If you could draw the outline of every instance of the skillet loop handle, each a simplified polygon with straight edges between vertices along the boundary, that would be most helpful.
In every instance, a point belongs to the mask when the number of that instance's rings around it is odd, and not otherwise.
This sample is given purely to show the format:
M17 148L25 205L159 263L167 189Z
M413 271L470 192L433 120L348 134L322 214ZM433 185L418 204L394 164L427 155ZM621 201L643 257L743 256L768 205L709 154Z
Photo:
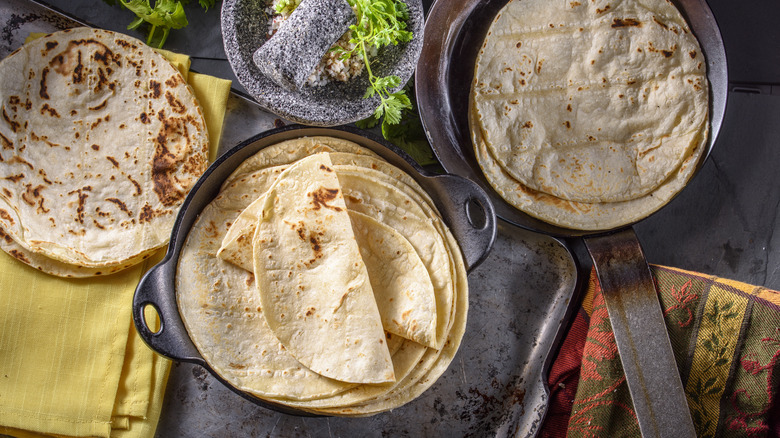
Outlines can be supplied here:
M154 350L160 354L172 359L200 363L202 359L189 338L179 315L174 295L173 284L173 273L166 262L157 265L145 274L139 283L134 294L132 314L136 328L141 338ZM159 317L159 328L150 327L146 317L147 306L152 306Z
M493 205L485 192L475 183L467 179L454 175L440 175L432 178L438 183L432 186L434 199L448 226L461 247L466 267L469 272L481 263L487 256L496 238L497 222Z

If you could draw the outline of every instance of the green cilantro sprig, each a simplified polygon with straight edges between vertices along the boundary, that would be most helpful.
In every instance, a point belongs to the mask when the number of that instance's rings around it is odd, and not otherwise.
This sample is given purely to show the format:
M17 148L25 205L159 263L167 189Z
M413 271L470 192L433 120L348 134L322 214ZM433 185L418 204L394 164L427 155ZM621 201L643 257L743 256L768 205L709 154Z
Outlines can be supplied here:
M352 33L350 43L355 45L353 50L347 51L343 49L335 49L341 53L341 59L348 59L356 52L363 58L370 85L367 89L364 98L370 98L376 95L380 97L380 104L375 110L373 116L378 121L384 116L385 123L394 124L400 123L403 109L411 109L411 102L403 89L394 92L390 91L402 85L401 79L395 75L380 77L376 76L372 70L368 53L370 48L380 49L385 46L408 42L412 40L414 34L406 29L406 22L409 17L408 8L404 2L397 0L347 0L356 11L356 23L350 26Z
M149 25L149 30L146 43L161 48L167 39L171 29L179 29L188 25L184 7L191 0L155 0L153 7L150 0L103 0L108 4L113 5L120 4L136 14L136 18L128 25L127 29L134 30L145 24ZM199 0L200 6L206 11L215 5L216 0Z

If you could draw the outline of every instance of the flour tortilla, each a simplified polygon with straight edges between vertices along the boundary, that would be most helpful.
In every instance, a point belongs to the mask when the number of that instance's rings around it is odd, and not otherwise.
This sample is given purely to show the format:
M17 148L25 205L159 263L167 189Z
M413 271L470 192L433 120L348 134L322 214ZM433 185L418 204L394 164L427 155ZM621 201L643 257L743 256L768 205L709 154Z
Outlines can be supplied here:
M357 241L361 256L367 267L371 286L378 306L384 330L432 348L437 348L437 311L435 290L427 269L414 247L402 233L370 216L348 209L353 232ZM232 223L217 253L218 257L251 272L254 268L252 239L266 202L264 194L242 211ZM256 171L249 177L258 187L271 186L274 182L265 177L270 173L275 174L281 166ZM332 166L338 175L340 166Z
M235 180L246 175L265 168L289 164L311 155L322 152L341 152L378 158L374 152L348 140L327 136L313 136L296 138L280 142L266 147L247 159L239 165L223 183L223 188L230 184Z
M405 339L392 357L397 382L382 384L363 384L333 391L331 395L292 397L288 394L267 394L262 398L297 408L331 415L369 415L399 406L410 401L432 385L451 362L462 338L467 316L468 292L465 267L459 247L436 211L432 200L410 176L366 151L358 154L332 152L330 156L335 168L349 174L345 180L354 185L347 196L348 211L360 211L387 226L391 224L406 224L394 230L408 239L414 239L419 247L445 251L443 256L427 257L426 269L441 280L449 276L448 287L435 290L437 295L450 296L443 301L437 296L437 307L442 305L446 318L437 321L437 327L443 327L443 337L437 350ZM269 182L290 165L279 156L296 156L293 140L283 147L271 146L275 153L267 153L268 147L259 153L260 159L250 158L241 172L235 172L212 205L221 209L223 217L205 217L207 225L192 229L188 242L194 233L202 234L213 245L207 249L188 248L181 252L197 252L205 263L213 263L216 251L213 242L221 242L227 234L226 223L235 224L239 215L253 201L268 191ZM209 304L214 298L180 299L178 303L188 302L188 310L199 319L188 318L194 327L213 317L212 328L199 336L211 337L212 353L205 359L210 363L215 360L226 362L215 350L236 348L234 344L240 345L241 338L225 325L238 313L221 311L223 307ZM236 288L241 282L218 277L209 272L191 282L196 291L200 283L210 284L208 280L224 289ZM208 270L190 264L187 268L181 265L176 280L194 271L203 272ZM199 292L202 297L216 296L228 292L215 289ZM283 380L280 386L298 375L275 371ZM235 271L248 272L220 258L220 267L228 266ZM292 385L293 390L306 390L306 384L301 381ZM177 297L191 293L177 287ZM228 297L226 305L237 300L241 303L241 298ZM239 330L245 335L253 329L243 327ZM311 144L309 139L301 139L302 145ZM402 338L393 335L390 341ZM388 198L382 194L394 194ZM393 352L393 344L387 345Z
M383 383L395 381L392 361L385 342L384 332L366 268L353 233L338 178L326 153L319 153L301 160L292 165L279 176L265 196L265 204L253 238L253 256L256 285L268 325L287 351L309 369L332 379L354 383Z
M29 42L0 62L0 100L3 116L0 122L0 227L25 251L68 264L104 272L106 267L117 268L142 260L143 256L167 243L176 214L188 191L207 166L208 138L204 119L195 96L180 73L163 57L138 40L116 33L95 29L80 28L56 33Z
M436 337L437 312L434 288L426 267L412 245L401 233L371 217L355 211L348 211L353 231L357 240L361 257L366 265L370 282L379 311L384 329L389 332L431 348L437 348Z
M85 267L64 262L33 252L17 243L0 228L0 248L5 252L11 256L35 269L49 274L67 278L81 278L110 275L140 263L154 255L159 251L155 249L130 259L126 260L123 264L101 267Z
M547 0L513 0L503 8L492 25L477 58L472 94L472 123L480 132L483 147L492 160L503 173L526 188L561 200L585 203L611 203L635 200L653 194L671 179L678 178L681 165L702 148L707 137L708 87L705 62L701 48L679 11L666 0L626 1L608 4L601 2L551 2Z
M236 388L258 397L291 400L308 400L327 397L344 391L356 385L326 378L306 368L286 351L268 326L264 316L252 273L216 257L216 252L231 223L249 203L242 195L251 189L246 183L227 186L200 214L190 231L181 252L176 274L176 296L180 314L191 339L207 363L224 379Z
M298 406L311 406L307 409L312 413L346 416L367 416L391 410L412 401L433 385L449 366L458 351L466 328L468 308L468 286L465 266L454 237L445 229L443 235L449 249L449 258L453 271L454 295L452 313L452 323L447 332L446 340L439 349L428 348L416 367L389 390L377 396L355 403L340 403L334 406L310 408L314 405L334 399L350 399L351 395L360 390L360 386L330 397L316 401L299 403Z
M652 193L633 200L609 203L585 203L564 200L529 188L511 177L495 160L487 149L480 128L473 123L473 117L470 121L472 137L478 162L486 178L497 193L515 207L530 215L546 222L566 228L595 231L615 228L641 220L664 206L686 185L695 171L705 149L704 142L692 151L672 176Z

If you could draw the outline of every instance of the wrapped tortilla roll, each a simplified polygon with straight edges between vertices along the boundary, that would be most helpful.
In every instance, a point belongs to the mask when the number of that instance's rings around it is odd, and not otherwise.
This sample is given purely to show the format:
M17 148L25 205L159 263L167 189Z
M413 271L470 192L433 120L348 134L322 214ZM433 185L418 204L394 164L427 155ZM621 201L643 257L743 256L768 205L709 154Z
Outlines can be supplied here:
M324 55L335 42L348 30L350 25L355 22L355 14L346 0L303 0L290 17L283 23L275 34L253 54L253 61L262 73L280 85L291 90L301 89Z

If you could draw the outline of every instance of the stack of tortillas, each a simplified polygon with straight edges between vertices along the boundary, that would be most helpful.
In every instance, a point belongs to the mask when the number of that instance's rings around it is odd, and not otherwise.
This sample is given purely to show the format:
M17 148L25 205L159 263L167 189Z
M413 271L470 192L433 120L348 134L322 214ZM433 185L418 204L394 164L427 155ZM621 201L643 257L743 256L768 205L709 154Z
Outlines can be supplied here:
M268 147L243 162L223 184L219 195L202 211L190 231L180 256L176 278L176 294L179 310L191 339L211 368L234 387L265 400L311 412L333 415L369 415L397 407L417 397L438 379L452 360L464 333L468 304L466 270L459 248L426 192L407 174L357 144L331 137L311 137L285 141Z
M510 0L493 22L477 59L469 115L476 157L488 181L503 198L519 209L542 220L565 227L589 230L609 229L641 219L667 203L689 180L704 150L708 133L708 86L705 60L697 41L679 11L667 0L605 2L589 1Z
M81 28L51 34L29 42L0 62L0 100L2 107L0 134L0 247L11 255L36 268L59 276L78 277L109 274L139 262L167 243L177 211L194 183L207 167L208 139L205 122L196 98L179 71L157 52L136 39L104 30Z

